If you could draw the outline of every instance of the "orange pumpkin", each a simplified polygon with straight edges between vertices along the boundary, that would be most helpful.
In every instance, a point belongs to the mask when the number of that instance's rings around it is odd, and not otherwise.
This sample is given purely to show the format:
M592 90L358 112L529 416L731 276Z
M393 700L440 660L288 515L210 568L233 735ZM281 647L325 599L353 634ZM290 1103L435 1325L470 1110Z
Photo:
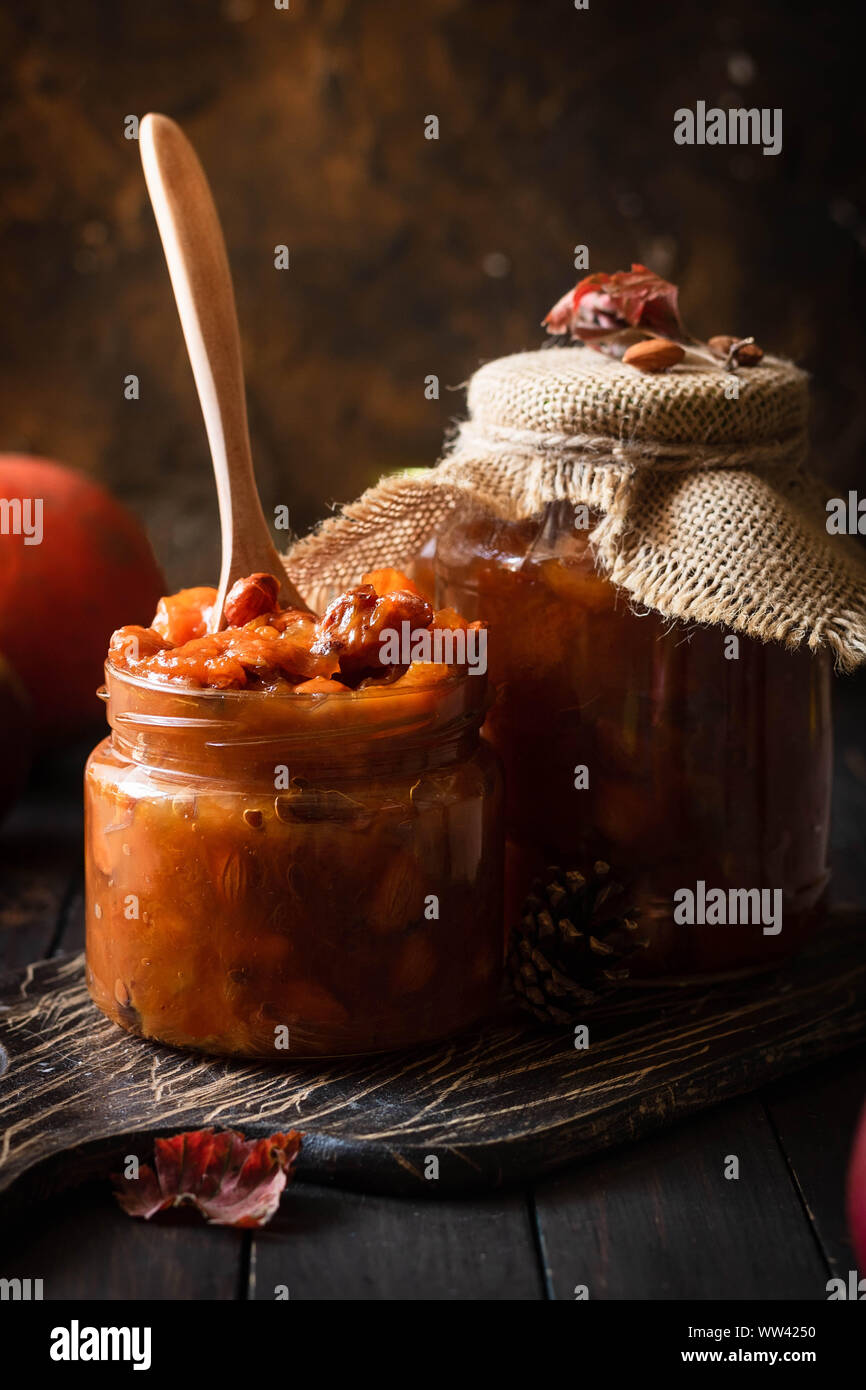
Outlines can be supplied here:
M32 739L30 703L26 693L8 662L0 655L0 820L24 788L29 770Z
M101 724L101 708L95 694L102 682L105 654L112 631L127 622L148 625L165 586L144 532L133 516L93 480L58 463L36 457L0 454L0 651L10 663L32 702L34 728L40 745L64 741Z

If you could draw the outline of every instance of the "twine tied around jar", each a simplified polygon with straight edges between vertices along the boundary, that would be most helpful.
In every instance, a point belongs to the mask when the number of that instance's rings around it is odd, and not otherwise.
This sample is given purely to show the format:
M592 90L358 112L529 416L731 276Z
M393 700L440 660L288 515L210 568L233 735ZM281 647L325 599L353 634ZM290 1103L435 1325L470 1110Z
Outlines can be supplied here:
M565 478L576 463L604 464L629 471L641 468L652 468L658 471L684 471L708 468L741 467L801 467L805 462L809 446L806 431L800 428L786 438L724 445L692 443L677 444L666 440L612 440L609 436L584 433L573 434L545 433L491 425L480 427L471 419L459 425L459 450L477 453L483 452L529 466L540 460L550 469L551 476Z
M735 375L686 362L664 373L648 374L583 346L522 353L486 363L468 384L468 419L458 426L442 460L427 476L387 477L295 545L285 559L292 577L309 601L323 592L355 583L366 569L408 565L456 512L478 511L510 522L536 516L550 503L568 501L602 515L589 536L599 569L640 604L680 621L716 624L761 640L832 651L838 667L849 671L866 660L866 565L855 543L827 532L826 491L807 470L808 378L791 363L772 357Z

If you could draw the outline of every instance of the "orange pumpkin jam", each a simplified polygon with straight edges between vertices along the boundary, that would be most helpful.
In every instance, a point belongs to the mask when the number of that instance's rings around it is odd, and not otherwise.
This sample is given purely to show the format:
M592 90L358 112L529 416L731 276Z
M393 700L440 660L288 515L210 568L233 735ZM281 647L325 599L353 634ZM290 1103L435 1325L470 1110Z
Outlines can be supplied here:
M384 659L383 637L396 629L412 647L433 635L471 631L459 614L434 609L404 576L383 570L334 600L321 617L276 605L276 581L260 574L238 582L227 598L224 630L207 633L215 590L199 587L162 599L151 628L122 628L111 639L104 696L112 732L92 753L86 773L88 987L100 1008L122 1026L179 1047L277 1060L374 1051L427 1041L464 1027L492 1010L498 994L502 952L502 788L498 760L478 736L488 705L486 679L458 662Z

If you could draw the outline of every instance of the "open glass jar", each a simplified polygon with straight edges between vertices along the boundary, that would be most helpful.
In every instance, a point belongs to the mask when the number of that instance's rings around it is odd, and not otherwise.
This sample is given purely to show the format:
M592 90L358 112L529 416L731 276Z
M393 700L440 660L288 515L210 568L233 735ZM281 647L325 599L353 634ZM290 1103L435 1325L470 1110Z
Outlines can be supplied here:
M502 961L502 790L497 759L478 736L487 701L485 678L458 673L431 686L365 689L334 695L179 689L136 678L107 665L104 693L112 734L93 751L86 770L87 973L92 999L114 1021L149 1038L205 1052L282 1059L379 1051L439 1038L480 1018L496 1005Z
M437 542L437 598L471 617L482 611L488 623L490 673L498 693L484 731L504 761L506 786L507 923L516 923L533 878L550 866L584 869L601 858L628 887L648 949L632 959L633 975L687 977L768 963L803 943L826 885L831 778L830 664L828 658L740 636L733 648L724 629L673 624L651 610L636 611L626 594L598 572L587 536L600 517L559 501L532 519L508 523L487 517L456 521L443 531ZM685 889L700 897L700 882L708 891L781 890L782 922L676 923L675 895ZM576 530L576 516L589 525Z

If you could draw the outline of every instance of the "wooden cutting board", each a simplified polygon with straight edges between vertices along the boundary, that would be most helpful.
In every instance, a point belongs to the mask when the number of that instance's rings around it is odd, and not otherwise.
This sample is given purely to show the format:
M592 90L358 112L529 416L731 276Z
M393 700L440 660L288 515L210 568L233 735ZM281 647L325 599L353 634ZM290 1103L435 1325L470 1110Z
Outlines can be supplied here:
M207 1059L148 1042L119 1030L94 1008L85 989L82 955L54 958L0 979L0 1188L7 1201L66 1185L108 1168L127 1152L151 1158L153 1136L206 1126L239 1128L249 1137L297 1127L306 1135L297 1171L298 1178L394 1193L433 1195L477 1189L536 1176L621 1143L855 1044L866 1036L866 914L833 916L810 949L778 971L697 990L636 990L618 997L603 1013L587 1014L591 1046L576 1051L570 1032L544 1032L513 1013L438 1046L368 1058L278 1065ZM425 1177L431 1156L438 1160L438 1182Z

